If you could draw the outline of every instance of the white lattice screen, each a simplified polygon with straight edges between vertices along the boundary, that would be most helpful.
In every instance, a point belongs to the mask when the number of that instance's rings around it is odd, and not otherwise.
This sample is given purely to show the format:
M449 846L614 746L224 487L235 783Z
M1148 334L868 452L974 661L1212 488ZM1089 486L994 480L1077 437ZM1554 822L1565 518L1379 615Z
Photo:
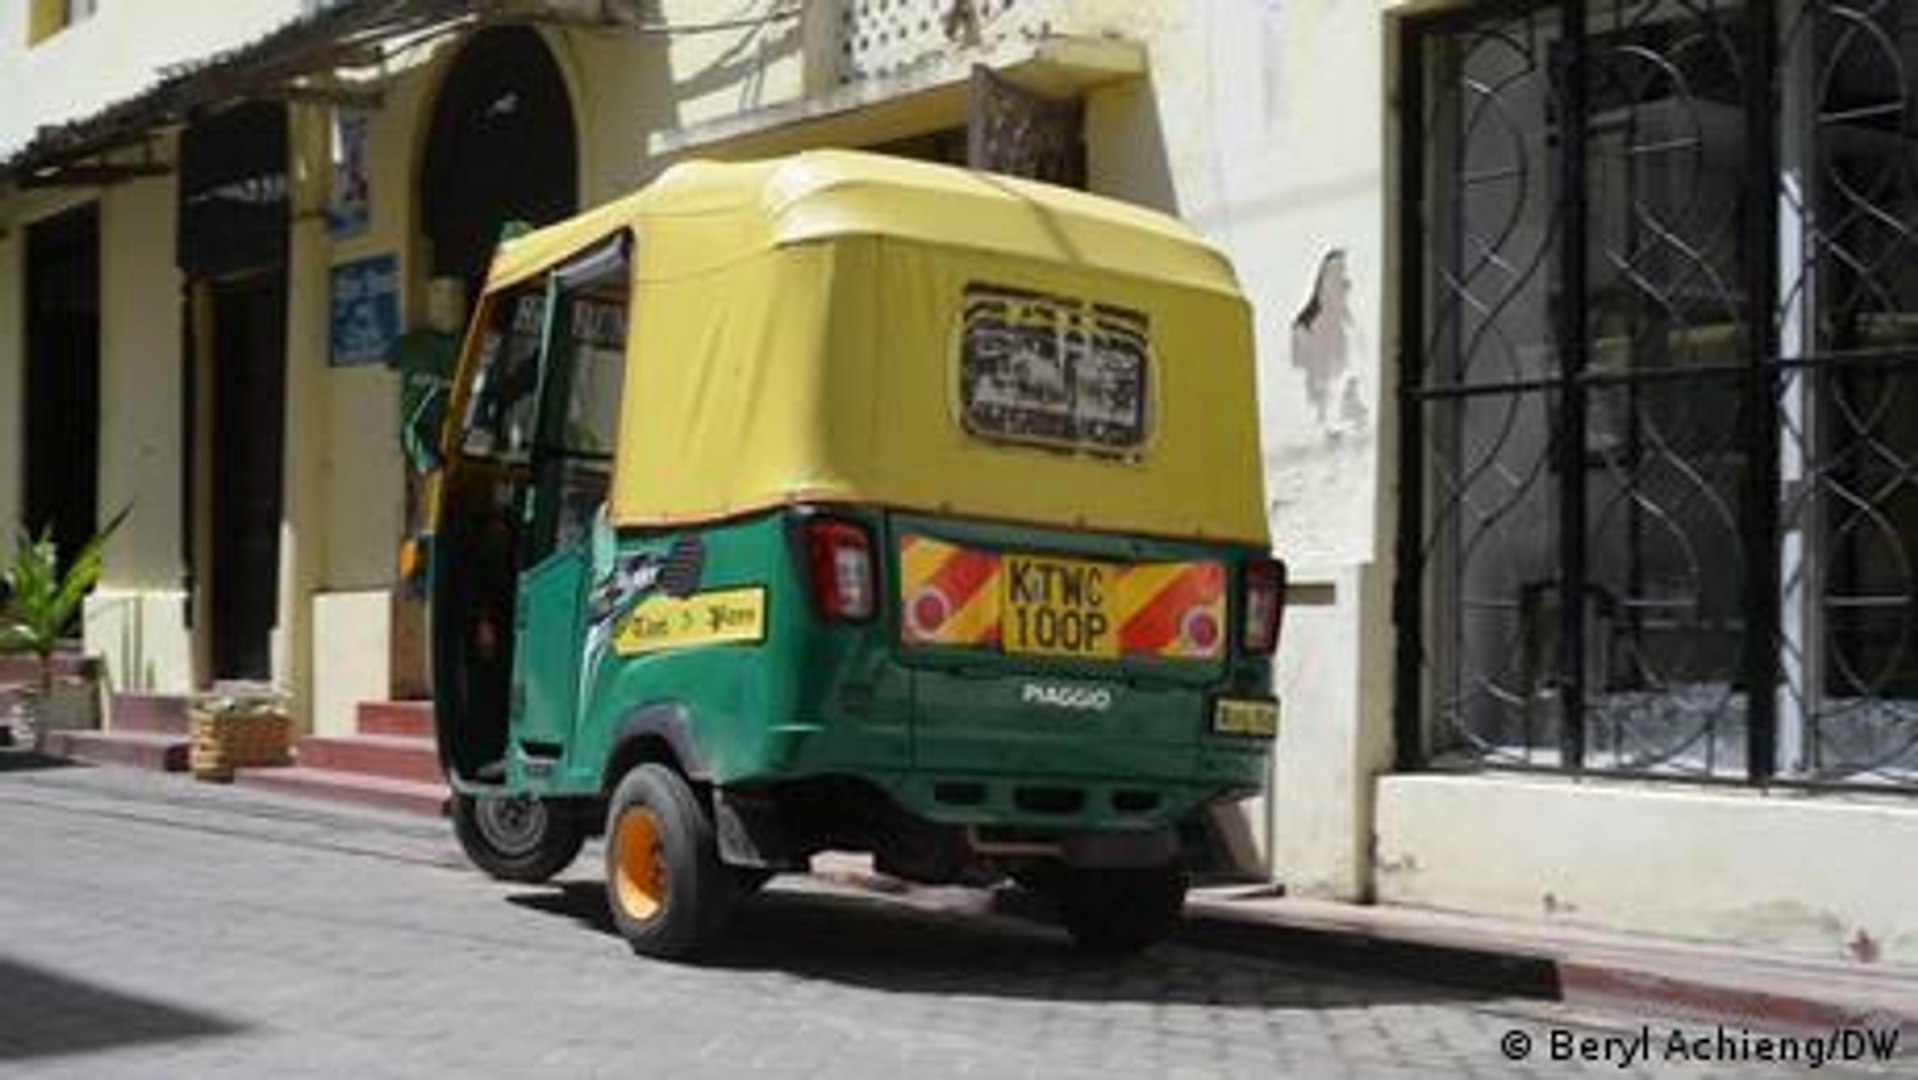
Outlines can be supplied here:
M991 44L1022 28L1022 19L1035 6L1028 0L840 0L840 79L847 81L892 74L954 50L977 44Z

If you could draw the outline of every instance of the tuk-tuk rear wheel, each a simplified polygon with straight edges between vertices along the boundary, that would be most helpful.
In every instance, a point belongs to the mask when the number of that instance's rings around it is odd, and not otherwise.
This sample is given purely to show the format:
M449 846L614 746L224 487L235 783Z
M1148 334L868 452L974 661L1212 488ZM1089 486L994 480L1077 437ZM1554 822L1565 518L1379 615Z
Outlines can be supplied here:
M1122 953L1137 952L1171 935L1180 921L1189 879L1181 866L1173 865L1153 868L1066 868L1060 879L1060 915L1076 946L1089 952Z
M719 938L734 895L732 872L720 862L712 818L685 779L667 766L650 763L637 766L621 780L609 802L605 843L607 895L614 923L637 954L683 960L711 947Z
M547 880L573 862L586 839L579 818L559 807L528 796L478 795L458 793L453 796L451 814L456 837L471 863L495 879L519 883L539 883Z

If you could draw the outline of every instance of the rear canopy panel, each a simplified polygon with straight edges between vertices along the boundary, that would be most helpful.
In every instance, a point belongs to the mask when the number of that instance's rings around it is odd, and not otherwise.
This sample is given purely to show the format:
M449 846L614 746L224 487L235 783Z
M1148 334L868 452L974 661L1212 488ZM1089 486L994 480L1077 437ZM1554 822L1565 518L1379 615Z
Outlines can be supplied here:
M503 289L622 229L636 236L634 308L610 516L620 526L655 527L712 520L797 501L862 502L939 514L1266 545L1250 313L1224 260L1177 221L1139 208L1042 185L850 152L820 152L772 163L682 165L643 192L504 247L489 286Z

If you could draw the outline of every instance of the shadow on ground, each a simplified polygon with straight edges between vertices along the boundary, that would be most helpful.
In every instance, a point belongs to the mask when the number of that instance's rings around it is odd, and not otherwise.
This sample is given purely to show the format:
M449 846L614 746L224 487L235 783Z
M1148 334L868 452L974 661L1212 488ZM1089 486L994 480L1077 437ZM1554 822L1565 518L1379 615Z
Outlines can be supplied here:
M24 747L0 747L0 773L20 772L72 767L77 767L81 763L40 753Z
M240 1025L215 1016L111 990L16 961L0 958L0 1063L72 1055L135 1046L232 1035L243 1030Z
M1406 957L1354 955L1292 934L1254 944L1202 922L1189 925L1179 941L1199 948L1158 948L1134 957L1103 957L1076 951L1062 930L1030 917L1044 913L1010 893L1013 911L981 916L923 909L890 898L774 889L742 903L735 913L728 940L707 966L737 970L767 970L889 992L1075 1001L1169 1003L1262 1009L1329 1009L1471 1001L1513 996L1556 997L1549 974L1517 971L1498 981L1446 970L1443 956L1424 957L1424 974L1406 971ZM508 897L517 906L569 918L597 932L615 936L602 884L571 880L551 889Z

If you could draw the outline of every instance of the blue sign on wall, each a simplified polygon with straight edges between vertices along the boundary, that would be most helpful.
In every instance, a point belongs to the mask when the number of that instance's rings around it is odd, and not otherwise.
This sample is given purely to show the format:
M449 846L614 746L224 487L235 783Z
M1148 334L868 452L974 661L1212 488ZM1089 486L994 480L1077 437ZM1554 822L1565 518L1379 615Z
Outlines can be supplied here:
M396 255L383 255L336 267L332 272L331 341L331 362L334 367L384 363L400 329L399 264Z

